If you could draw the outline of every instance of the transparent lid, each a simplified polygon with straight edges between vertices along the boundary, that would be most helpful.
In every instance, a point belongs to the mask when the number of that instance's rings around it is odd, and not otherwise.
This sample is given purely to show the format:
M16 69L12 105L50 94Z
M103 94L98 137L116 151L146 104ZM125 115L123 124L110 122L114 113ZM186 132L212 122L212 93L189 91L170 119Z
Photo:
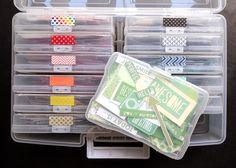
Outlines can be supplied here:
M211 13L217 13L223 10L226 4L226 0L14 0L16 7L21 10L24 11L35 9L58 7L55 9L65 8L65 7L71 10L74 10L79 13L94 13L107 14L130 15L156 15L164 12L165 13L175 12L181 9L181 11L192 11L190 12L199 11Z

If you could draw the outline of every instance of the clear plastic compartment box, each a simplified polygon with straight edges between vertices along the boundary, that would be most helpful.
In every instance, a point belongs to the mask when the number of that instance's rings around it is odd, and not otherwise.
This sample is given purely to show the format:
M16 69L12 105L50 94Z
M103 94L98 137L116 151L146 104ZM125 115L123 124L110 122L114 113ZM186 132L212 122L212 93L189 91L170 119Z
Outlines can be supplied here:
M41 94L36 96L31 94L32 88L27 86L33 84L33 80L29 81L22 78L36 78L60 73L79 74L102 74L106 62L113 51L123 52L166 70L173 70L163 63L163 56L175 57L180 55L186 58L186 64L179 73L174 69L172 73L185 77L187 81L197 84L211 93L211 100L205 113L200 120L191 139L191 146L215 145L223 143L226 137L227 91L227 31L225 18L217 13L221 12L226 4L226 0L178 0L174 1L156 0L84 0L80 1L74 0L62 0L58 1L50 0L45 1L39 0L14 0L15 6L22 11L13 18L13 63L12 67L13 90L19 93L12 92L12 138L18 142L49 145L80 147L87 142L87 158L119 158L148 159L150 151L148 147L120 134L112 132L95 131L95 129L86 128L87 121L83 121L86 127L76 130L71 125L70 129L77 134L65 133L52 134L52 127L48 126L49 115L64 116L73 116L82 115L91 95L78 96L80 101L75 101L75 106L69 108L70 113L62 114L53 113L58 107L53 108L49 104L45 109L40 107L33 110L34 106L26 107L32 102L43 102L50 103L49 98L45 101L35 97L42 95L46 97L51 94L51 89L48 84L48 79L45 83L46 92L36 87L36 91ZM180 17L187 18L187 24L184 33L176 36L186 38L186 46L182 45L184 53L173 52L165 53L167 46L163 45L163 38L173 34L166 34L167 30L162 25L163 18L178 18ZM76 16L76 25L68 29L72 32L62 34L72 36L78 43L74 45L59 46L52 42L52 35L63 35L60 33L56 33L54 27L50 24L52 16ZM29 129L22 133L22 129L32 127L21 125L31 116L40 116L42 111L46 124L42 126L46 131L40 131L36 134L31 134ZM52 64L52 56L73 56L73 61L66 65ZM82 22L85 20L79 18L84 16L104 18L96 22ZM59 112L65 111L68 107L59 107ZM122 143L124 147L117 147L114 143ZM41 88L44 88L44 82L40 82ZM76 102L82 103L76 107ZM62 131L60 127L54 130ZM29 76L21 74L26 72ZM26 95L20 92L28 93ZM85 39L93 39L91 41ZM26 96L34 96L30 98Z

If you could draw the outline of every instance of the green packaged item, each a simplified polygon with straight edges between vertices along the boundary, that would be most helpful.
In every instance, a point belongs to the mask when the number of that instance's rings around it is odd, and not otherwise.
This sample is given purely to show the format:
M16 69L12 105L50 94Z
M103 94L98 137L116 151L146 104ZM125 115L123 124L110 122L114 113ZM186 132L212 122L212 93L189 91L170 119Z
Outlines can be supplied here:
M120 53L114 53L111 57L106 67L105 74L96 94L91 101L86 113L87 120L105 128L120 132L148 145L157 151L173 159L181 159L184 155L190 143L190 138L200 116L204 111L208 101L209 96L206 91L196 86L177 77L174 77L167 73L159 69L154 69L149 65L138 60L122 54Z

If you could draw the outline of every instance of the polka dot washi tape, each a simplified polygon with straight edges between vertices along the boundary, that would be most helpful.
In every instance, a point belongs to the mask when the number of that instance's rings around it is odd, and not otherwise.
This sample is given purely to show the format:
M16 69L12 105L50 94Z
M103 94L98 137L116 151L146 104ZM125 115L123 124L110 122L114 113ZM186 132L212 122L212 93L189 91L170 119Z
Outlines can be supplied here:
M74 124L73 117L67 116L50 116L49 119L49 125L52 126L72 126Z
M51 36L51 44L54 45L75 45L76 43L76 37L71 35L55 35Z
M76 21L75 16L53 16L51 20L51 26L75 26Z
M187 25L187 18L163 18L163 26L166 27L186 27Z

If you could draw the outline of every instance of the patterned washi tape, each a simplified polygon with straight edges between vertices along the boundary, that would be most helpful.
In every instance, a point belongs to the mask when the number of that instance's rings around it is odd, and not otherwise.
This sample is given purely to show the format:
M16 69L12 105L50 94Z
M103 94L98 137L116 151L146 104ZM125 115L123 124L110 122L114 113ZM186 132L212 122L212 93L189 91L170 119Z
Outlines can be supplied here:
M187 44L187 37L185 36L164 36L162 40L162 46L169 47L185 47Z
M76 43L76 37L71 35L54 35L52 36L51 37L51 45L75 45Z
M52 55L51 58L51 64L54 65L75 65L76 63L76 57L74 56L67 56L63 55L65 56L57 55Z
M186 66L186 62L187 58L184 56L163 56L162 59L162 65L163 67L168 66L182 66L180 67Z
M49 125L52 126L72 126L74 124L73 119L73 117L69 116L50 116L49 119Z
M51 26L75 26L75 21L76 23L75 16L53 16L51 20Z
M51 63L53 66L54 73L55 72L72 72L73 70L72 66L75 65L76 65L76 56L72 56L60 55L52 55L51 58Z
M166 27L186 27L187 25L187 18L163 18L163 26Z

